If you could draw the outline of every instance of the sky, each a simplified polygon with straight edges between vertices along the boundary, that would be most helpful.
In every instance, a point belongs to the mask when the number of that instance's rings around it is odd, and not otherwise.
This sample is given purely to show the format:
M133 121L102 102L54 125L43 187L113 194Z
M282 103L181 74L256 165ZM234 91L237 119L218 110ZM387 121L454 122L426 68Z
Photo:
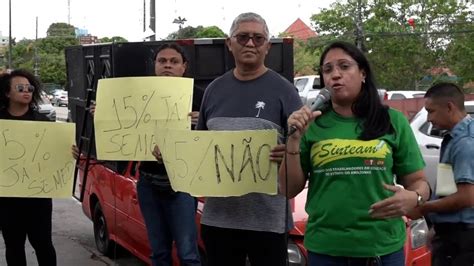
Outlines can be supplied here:
M25 39L34 39L36 35L36 17L38 17L38 38L45 38L47 29L52 23L59 22L69 23L78 28L87 29L89 34L99 37L106 37L121 36L130 41L142 41L146 34L143 30L143 0L15 0L11 0L12 19L12 36L18 40ZM238 14L251 11L260 14L267 22L271 35L277 35L282 32L299 17L310 27L310 16L323 8L328 7L335 0L239 0L235 1L215 0L156 0L156 35L158 40L164 38L170 33L178 30L179 25L171 22L179 16L186 19L184 26L217 26L227 33L233 20ZM0 30L2 36L9 36L9 23L8 0L0 0ZM146 26L149 22L147 9Z

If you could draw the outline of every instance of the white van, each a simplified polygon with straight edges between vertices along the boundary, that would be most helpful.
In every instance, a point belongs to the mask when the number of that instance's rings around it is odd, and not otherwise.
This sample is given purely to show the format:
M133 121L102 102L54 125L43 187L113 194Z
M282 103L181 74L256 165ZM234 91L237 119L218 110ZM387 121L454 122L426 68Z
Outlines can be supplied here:
M402 90L398 90L396 91L387 91L387 96L388 100L408 99L413 98L423 98L426 92L424 91L416 91Z
M294 79L294 84L298 91L300 97L304 105L311 106L319 92L321 88L321 84L319 75L306 75L308 76L304 76L296 77Z

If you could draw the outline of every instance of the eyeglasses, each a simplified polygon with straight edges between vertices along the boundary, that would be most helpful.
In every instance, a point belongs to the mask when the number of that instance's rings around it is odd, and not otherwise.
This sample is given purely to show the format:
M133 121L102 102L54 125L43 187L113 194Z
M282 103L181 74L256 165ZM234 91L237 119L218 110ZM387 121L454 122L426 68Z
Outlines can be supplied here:
M30 93L34 91L35 89L36 88L32 85L28 84L17 84L15 87L15 89L19 92L30 92Z
M356 62L350 61L341 61L334 65L329 63L326 64L321 67L321 72L324 74L328 74L332 73L335 68L337 68L339 72L346 72L350 70L351 70L352 67L358 65Z
M237 34L233 36L237 41L240 45L245 46L248 42L251 39L253 43L256 47L262 46L265 42L266 41L266 37L264 35L258 34L254 34L252 37L250 34L244 33L240 33L242 34Z

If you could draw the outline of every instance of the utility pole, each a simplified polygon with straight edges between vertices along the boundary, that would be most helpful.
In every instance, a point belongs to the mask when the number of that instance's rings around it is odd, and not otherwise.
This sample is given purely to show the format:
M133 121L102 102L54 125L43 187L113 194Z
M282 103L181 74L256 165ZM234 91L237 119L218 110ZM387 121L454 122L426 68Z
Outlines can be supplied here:
M146 0L143 0L143 32L147 31L146 30Z
M11 21L11 0L9 0L9 42L8 59L8 65L7 69L11 69L12 67L12 57L11 59L12 51L12 38Z
M38 50L37 46L38 32L38 17L36 17L36 32L34 48L34 75L37 77L39 77L39 63Z
M355 36L356 34L355 42L356 46L362 51L365 51L365 47L363 43L364 41L364 36L362 22L362 0L357 0L356 20L355 24L356 24Z
M68 24L71 25L70 21L71 17L70 10L70 0L68 0Z
M156 25L155 12L156 14L155 5L155 0L150 0L150 24L149 26L152 31L153 31L153 35L150 37L150 41L155 41L156 39Z

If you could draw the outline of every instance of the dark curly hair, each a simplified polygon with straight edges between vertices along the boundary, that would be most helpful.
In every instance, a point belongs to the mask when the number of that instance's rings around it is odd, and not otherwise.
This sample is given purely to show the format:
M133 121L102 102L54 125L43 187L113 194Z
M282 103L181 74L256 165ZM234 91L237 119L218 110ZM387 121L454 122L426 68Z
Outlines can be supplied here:
M11 86L11 80L15 77L23 77L27 79L31 85L33 85L35 88L32 95L32 100L29 107L36 108L41 101L42 86L40 81L30 72L24 69L18 69L10 72L7 72L0 75L0 108L8 108L9 104L9 99L6 95L10 92Z
M373 74L369 63L363 52L354 45L350 43L341 41L337 41L330 44L323 52L320 59L320 69L321 85L324 86L323 74L321 71L321 67L328 52L333 49L341 49L356 61L359 68L365 72L365 83L362 84L361 90L357 98L352 105L352 111L356 117L360 118L361 122L360 126L362 131L358 139L365 140L370 140L375 139L386 134L390 134L394 132L389 115L387 106L383 105L378 93L375 83Z

